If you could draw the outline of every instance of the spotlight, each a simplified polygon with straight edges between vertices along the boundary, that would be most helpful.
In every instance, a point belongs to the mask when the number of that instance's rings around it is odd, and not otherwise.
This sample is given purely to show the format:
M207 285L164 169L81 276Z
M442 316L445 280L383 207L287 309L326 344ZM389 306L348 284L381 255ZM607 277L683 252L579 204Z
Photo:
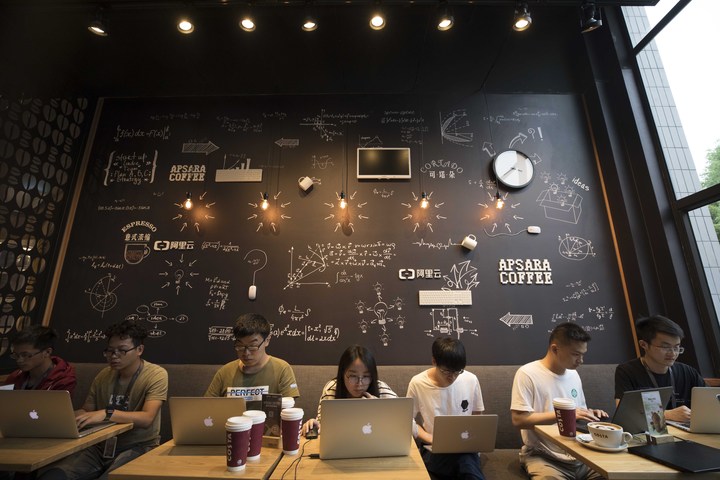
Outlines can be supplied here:
M380 30L384 28L386 24L386 21L379 3L381 2L377 1L376 4L375 9L369 22L370 26L373 30Z
M306 17L302 26L302 30L308 32L315 31L318 27L318 25L314 18L307 16L309 17Z
M267 210L269 205L267 192L265 192L262 197L263 199L261 205L262 210Z
M347 205L344 192L341 192L340 195L340 203L339 205L341 209L345 209Z
M425 209L428 208L429 203L428 201L426 192L422 192L421 196L421 200L420 204L421 208Z
M504 202L499 192L500 191L496 192L496 209L502 209L504 205Z
M239 25L241 29L247 32L251 32L255 30L256 29L256 25L252 17L248 15L247 15L240 19Z
M188 192L186 194L186 199L183 203L183 207L187 210L189 210L193 207L193 203L191 199L191 194L192 193Z
M104 18L103 11L100 7L97 12L94 20L89 24L88 29L93 34L104 37L108 35L107 23Z
M452 28L454 24L454 17L445 0L441 2L439 6L440 10L440 15L438 16L438 20L437 29L440 31L446 31Z
M516 7L514 17L513 29L517 31L523 31L529 28L532 22L531 16L528 10L527 4L523 2L519 2Z
M189 34L194 31L195 27L190 18L186 16L182 17L178 20L177 27L178 31L183 34Z
M583 34L594 30L602 26L601 11L596 5L594 1L587 0L580 6L581 18L581 30Z

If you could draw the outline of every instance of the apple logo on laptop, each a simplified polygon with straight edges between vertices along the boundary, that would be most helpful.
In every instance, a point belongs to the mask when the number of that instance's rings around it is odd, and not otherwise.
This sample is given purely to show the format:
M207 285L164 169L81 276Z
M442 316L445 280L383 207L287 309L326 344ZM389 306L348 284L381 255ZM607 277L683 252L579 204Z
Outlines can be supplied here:
M371 434L372 432L372 426L370 422L366 423L368 424L363 425L362 430L363 434Z
M211 416L209 416L203 420L204 425L207 427L211 427L215 424L213 424L213 420Z
M465 430L466 431L461 432L460 436L462 440L467 440L470 438L470 434L469 431Z
M39 419L39 416L36 410L33 409L33 410L29 412L29 415L31 419L35 420Z

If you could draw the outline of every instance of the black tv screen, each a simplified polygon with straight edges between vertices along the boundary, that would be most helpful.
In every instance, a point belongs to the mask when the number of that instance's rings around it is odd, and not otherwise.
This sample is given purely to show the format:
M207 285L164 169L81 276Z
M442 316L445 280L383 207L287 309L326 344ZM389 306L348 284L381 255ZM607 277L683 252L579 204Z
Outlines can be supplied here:
M411 179L411 161L409 148L357 148L357 179Z

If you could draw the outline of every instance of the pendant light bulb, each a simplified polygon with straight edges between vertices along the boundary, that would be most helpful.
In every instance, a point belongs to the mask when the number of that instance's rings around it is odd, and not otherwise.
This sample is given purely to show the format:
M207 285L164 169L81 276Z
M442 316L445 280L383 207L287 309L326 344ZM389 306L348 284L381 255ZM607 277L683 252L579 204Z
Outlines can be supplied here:
M340 197L340 203L339 205L341 209L345 209L347 205L344 192L341 192Z
M262 210L267 210L269 205L268 198L268 194L266 193L264 193L262 198L263 198L261 205Z
M429 203L428 201L426 192L422 192L421 198L421 202L420 204L421 208L426 209L428 208Z
M499 192L497 192L496 197L496 208L498 209L502 209L504 205L504 202Z
M191 193L187 192L186 195L186 199L183 203L183 207L187 210L189 210L193 207L193 203L191 199Z

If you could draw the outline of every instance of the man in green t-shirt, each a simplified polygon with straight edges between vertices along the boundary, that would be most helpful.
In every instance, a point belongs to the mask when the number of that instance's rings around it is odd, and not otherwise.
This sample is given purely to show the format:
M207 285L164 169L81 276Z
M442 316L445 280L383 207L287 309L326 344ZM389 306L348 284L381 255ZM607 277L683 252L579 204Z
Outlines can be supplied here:
M108 420L119 423L133 423L133 429L118 436L69 456L40 470L37 477L42 480L94 478L106 479L109 472L154 448L159 442L161 405L167 399L168 375L165 369L142 359L147 330L133 321L125 321L109 326L105 333L108 343L103 353L109 364L94 379L87 398L82 408L75 412L78 428Z
M249 408L259 408L263 393L279 394L291 397L298 397L299 393L293 370L287 362L267 354L266 349L270 341L270 324L262 315L251 313L240 315L236 323L233 332L238 360L234 360L221 367L216 373L204 396L218 397L223 396L236 396L245 398Z

